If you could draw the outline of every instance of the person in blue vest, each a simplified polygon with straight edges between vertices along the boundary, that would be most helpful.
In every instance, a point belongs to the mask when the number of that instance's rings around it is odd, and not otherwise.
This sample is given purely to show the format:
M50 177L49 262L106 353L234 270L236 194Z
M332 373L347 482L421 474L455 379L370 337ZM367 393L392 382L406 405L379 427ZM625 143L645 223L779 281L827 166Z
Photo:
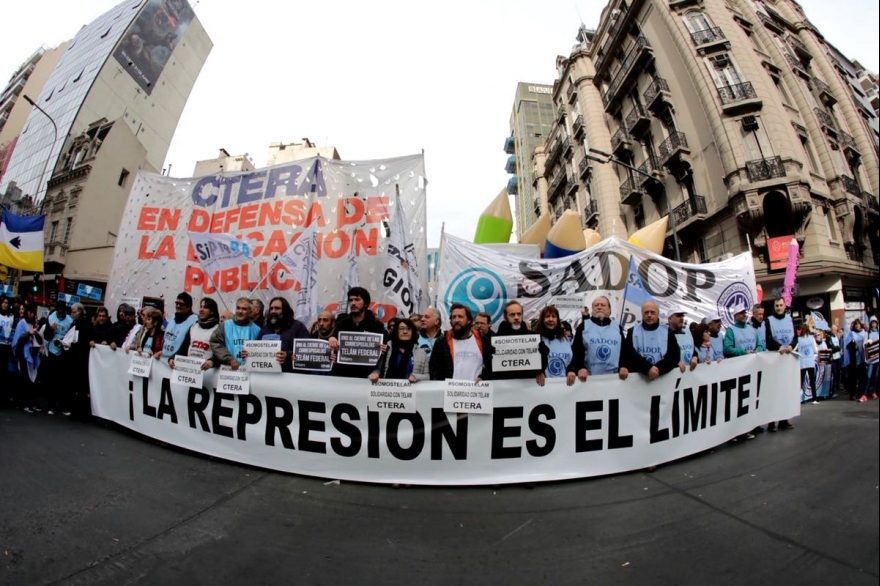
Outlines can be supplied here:
M242 353L245 341L256 340L260 330L259 326L252 322L251 317L252 306L249 299L242 297L237 300L234 314L232 319L227 319L222 326L217 328L212 335L210 341L211 349L215 359L214 364L227 365L237 371L242 365L243 358Z
M755 353L763 350L757 332L748 322L748 311L745 305L735 306L733 310L734 323L726 330L723 341L723 353L725 358L737 357Z
M704 319L710 336L711 354L712 361L720 362L724 359L723 344L723 335L721 335L722 323L721 315L717 312L712 312Z
M619 373L621 348L623 344L623 334L617 321L611 318L611 308L609 299L604 296L598 296L592 301L590 313L576 330L572 342L572 360L567 370L567 374L574 374L581 382L585 382L588 376Z
M620 359L619 377L624 381L632 371L646 376L650 382L671 371L679 365L681 353L675 336L668 326L660 324L658 305L650 299L641 305L642 321L633 326L627 334L622 345Z
M802 390L802 394L801 401L806 401L808 397L803 392L805 380L809 381L811 397L814 401L817 397L816 376L816 368L818 361L818 346L809 324L805 321L800 327L798 334L798 348L800 371L800 386Z
M755 304L752 308L752 316L748 324L755 330L758 341L759 349L755 350L759 352L767 350L765 322L765 308L760 304Z
M193 325L198 320L198 316L192 311L193 301L192 296L185 292L181 292L177 297L175 303L175 312L172 320L169 321L165 329L164 340L162 351L162 358L169 362L177 354L181 347L185 338Z
M695 347L693 333L684 327L684 321L686 313L685 308L677 307L670 310L667 320L668 326L674 335L679 346L680 352L680 360L678 365L681 372L685 372L688 368L692 371L698 366L698 356Z
M416 341L419 348L423 350L430 360L430 355L436 340L440 338L443 333L441 329L441 317L439 311L435 308L429 306L423 313L419 322L413 322L420 326ZM397 334L396 330L391 333Z
M837 324L832 324L830 333L825 340L828 347L832 352L832 372L831 385L829 393L829 399L835 399L838 393L841 376L841 360L843 356L842 349L842 345L840 331Z
M49 315L44 331L47 353L40 367L40 376L43 388L48 400L48 415L60 410L65 415L69 415L64 399L61 395L67 388L65 379L67 374L62 361L62 340L73 325L73 319L68 313L67 303L60 300L56 302L55 311Z
M867 371L865 393L862 398L870 397L873 401L878 399L878 370L880 370L880 361L876 355L870 359L867 358L867 344L872 341L880 339L880 331L878 331L878 317L871 317L870 322L869 329L866 335L866 359Z
M860 400L864 395L866 376L865 345L867 337L860 319L855 319L850 325L850 329L844 339L844 346L847 356L847 373L846 388L851 400Z
M543 371L536 378L536 382L543 387L546 378L566 378L567 385L571 386L576 378L575 373L567 370L573 359L572 342L566 337L560 321L558 309L551 305L543 308L540 313L535 331L541 338L543 345L547 350L546 365Z
M768 351L778 351L783 354L792 352L797 346L797 339L795 327L790 314L788 313L785 300L781 297L774 300L774 314L770 316L766 320L766 342Z

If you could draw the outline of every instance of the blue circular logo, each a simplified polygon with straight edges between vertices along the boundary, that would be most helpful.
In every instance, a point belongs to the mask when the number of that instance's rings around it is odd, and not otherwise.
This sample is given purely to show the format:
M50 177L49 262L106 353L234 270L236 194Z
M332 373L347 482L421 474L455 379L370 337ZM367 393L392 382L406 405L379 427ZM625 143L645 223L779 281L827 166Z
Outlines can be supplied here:
M750 310L754 302L751 290L743 281L737 281L727 286L718 297L717 302L717 308L722 320L722 324L726 327L733 325L733 309L739 305L743 305Z
M560 377L565 376L566 372L566 366L565 362L562 358L558 357L551 357L548 361L547 373L552 377Z
M611 351L610 347L605 345L600 345L596 350L596 355L598 359L604 362L608 360L611 355Z
M493 272L483 268L471 268L461 272L452 279L446 291L444 302L447 307L453 303L460 303L469 307L475 312L484 312L490 315L492 324L502 318L503 308L508 299L506 288L501 278Z

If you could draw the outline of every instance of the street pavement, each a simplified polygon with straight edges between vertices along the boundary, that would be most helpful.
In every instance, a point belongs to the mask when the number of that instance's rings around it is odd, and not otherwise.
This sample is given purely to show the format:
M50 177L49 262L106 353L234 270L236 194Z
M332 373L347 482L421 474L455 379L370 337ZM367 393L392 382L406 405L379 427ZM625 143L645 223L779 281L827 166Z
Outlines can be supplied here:
M400 488L299 477L216 460L164 445L116 427L77 422L58 416L0 410L0 585L83 584L95 585L382 584L683 584L877 584L880 573L880 517L878 493L878 400L863 404L838 400L804 406L794 430L760 434L756 439L664 465L653 473L637 472L586 480L497 488Z

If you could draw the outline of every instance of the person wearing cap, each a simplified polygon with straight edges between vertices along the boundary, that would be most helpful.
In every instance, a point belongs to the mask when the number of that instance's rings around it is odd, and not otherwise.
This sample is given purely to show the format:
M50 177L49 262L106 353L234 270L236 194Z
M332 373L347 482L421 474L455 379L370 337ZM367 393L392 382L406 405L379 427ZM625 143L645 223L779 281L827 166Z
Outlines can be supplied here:
M711 360L719 362L724 358L723 342L723 338L720 334L722 325L721 315L717 312L711 312L706 319L706 323L710 336L711 356Z
M132 338L139 328L137 321L137 311L133 306L126 304L121 304L118 309L119 320L114 325L114 330L110 337L110 348L114 351L120 347L124 348L129 344L128 340Z
M192 296L185 292L181 292L177 297L175 303L175 313L172 320L168 323L165 329L164 340L162 351L162 359L171 360L177 354L181 347L186 336L193 325L198 320L198 316L192 311L193 301Z
M780 297L774 300L774 314L765 320L766 326L766 342L768 351L778 351L783 354L792 352L797 347L797 338L794 325L791 316L787 311L786 303L784 299Z
M626 335L621 348L619 378L625 381L630 371L645 375L650 380L654 380L678 366L680 362L681 353L675 336L668 326L659 323L659 309L655 301L649 300L642 304L642 321L633 326Z
M572 358L566 373L574 373L581 382L585 382L589 375L595 375L619 373L620 365L620 356L623 340L623 335L618 322L611 317L610 300L604 296L598 296L592 301L590 313L582 312L584 319L575 332L572 343Z
M698 358L692 333L688 330L684 328L684 318L686 314L686 310L681 307L674 307L669 313L667 318L669 327L675 337L680 349L679 369L683 373L689 367L692 372L698 366Z
M726 331L723 340L723 354L725 358L741 356L763 350L756 331L751 325L747 323L748 317L748 311L746 305L739 305L733 308L734 323Z
M387 338L387 334L381 321L377 320L369 307L372 297L367 289L358 286L350 288L348 292L349 311L346 317L340 318L337 322L333 337L329 340L331 348L335 353L339 349L338 336L339 332L368 332L382 334L384 339L380 349L383 353L388 349L384 342ZM375 365L345 365L334 362L332 374L336 376L367 379L372 372Z

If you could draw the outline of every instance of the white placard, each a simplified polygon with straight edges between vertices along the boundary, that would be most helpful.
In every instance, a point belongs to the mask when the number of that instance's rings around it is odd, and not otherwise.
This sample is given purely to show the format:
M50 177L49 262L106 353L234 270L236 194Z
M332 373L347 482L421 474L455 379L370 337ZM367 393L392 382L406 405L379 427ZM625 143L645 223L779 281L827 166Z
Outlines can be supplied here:
M493 410L493 400L494 390L492 382L482 381L478 383L473 381L452 379L445 381L446 385L444 392L444 411L448 413L466 413L491 415Z
M584 295L565 295L561 296L552 296L552 303L560 312L567 311L575 311L580 312L586 304L586 300Z
M372 411L416 413L416 399L409 380L380 380L375 384L370 384L368 392L368 409Z
M245 395L250 393L250 384L248 372L243 370L232 370L230 366L224 365L220 367L217 382L216 392L228 394L240 394Z
M205 360L200 358L185 356L176 356L174 359L174 368L172 371L171 383L189 387L201 387L203 384L203 376L204 372L201 367Z
M126 304L134 308L137 313L140 309L141 303L141 298L137 297L122 297L120 300L120 305Z
M492 367L494 372L530 370L541 370L541 358L539 349L540 337L536 334L530 335L508 336L494 336L491 341L494 349L492 360Z
M151 370L153 359L151 355L142 355L136 352L130 352L131 357L129 365L128 374L135 376L146 378L149 378Z
M276 358L276 354L281 351L281 340L250 340L244 342L243 349L247 351L246 369L251 372L276 373L281 373L282 369L281 365Z

